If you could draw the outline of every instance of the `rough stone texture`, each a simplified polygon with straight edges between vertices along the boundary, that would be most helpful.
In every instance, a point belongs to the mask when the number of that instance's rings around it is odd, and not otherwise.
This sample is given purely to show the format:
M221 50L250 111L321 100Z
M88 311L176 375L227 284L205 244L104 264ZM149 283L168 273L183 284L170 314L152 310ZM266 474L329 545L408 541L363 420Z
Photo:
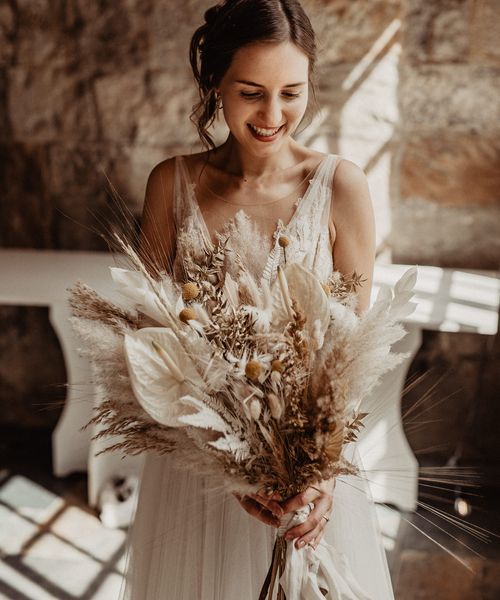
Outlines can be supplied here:
M14 53L15 15L13 9L7 2L3 2L0 6L0 67L3 67L11 62Z
M392 21L400 17L401 9L401 0L371 1L361 1L339 0L332 2L325 0L307 0L302 3L307 11L318 37L318 56L320 64L349 64L354 65L364 58L367 53L381 36Z
M96 216L104 217L112 222L117 220L107 209L106 183L102 173L109 171L118 153L112 154L113 148L104 149L101 145L90 145L34 144L13 143L0 145L0 180L9 183L4 192L0 209L0 242L3 247L74 249L106 249L95 228L103 231Z
M392 248L392 257L394 262L403 264L414 263L454 268L487 269L498 269L500 249L500 207L491 208L478 206L473 207L463 206L442 206L417 197L402 200L391 209L392 227L388 241ZM415 232L419 232L418 239L419 245L417 258L412 258L415 253ZM411 230L407 222L411 220Z
M8 80L10 117L13 135L16 140L43 143L65 138L73 140L92 140L97 138L97 121L93 102L87 82L83 81L76 75L62 77L58 68L33 70L32 66L26 67L20 66L8 70Z
M405 9L403 32L405 37L404 46L407 60L411 63L436 63L461 62L467 58L470 46L469 37L469 29L474 3L469 0L404 0Z
M40 146L26 146L22 144L4 144L0 145L0 181L9 183L2 192L2 201L0 205L0 238L2 246L7 246L49 248L52 244L51 233L51 212L49 204L49 192L47 182L48 168L46 147Z
M472 6L472 17L470 25L470 51L469 60L472 62L477 62L481 64L493 64L498 66L500 62L500 46L498 42L500 38L500 20L498 17L500 13L500 4L499 0L482 0L479 2L475 2Z
M491 1L455 0L426 1L404 1L400 96L402 144L398 160L400 167L395 174L398 188L392 199L395 226L390 238L394 261L428 263L459 267L498 268L500 260L498 207L500 200L500 148L498 141L500 130L500 111L498 100L500 69L496 33L498 20L491 17L500 3Z
M494 66L459 64L434 65L429 64L416 67L406 64L401 74L399 91L401 102L401 109L404 116L404 131L409 139L416 134L433 134L437 130L452 128L454 133L461 133L481 135L491 130L498 130L500 121L500 107L498 101L498 90L500 86L500 67ZM472 138L469 142L473 146L476 138Z

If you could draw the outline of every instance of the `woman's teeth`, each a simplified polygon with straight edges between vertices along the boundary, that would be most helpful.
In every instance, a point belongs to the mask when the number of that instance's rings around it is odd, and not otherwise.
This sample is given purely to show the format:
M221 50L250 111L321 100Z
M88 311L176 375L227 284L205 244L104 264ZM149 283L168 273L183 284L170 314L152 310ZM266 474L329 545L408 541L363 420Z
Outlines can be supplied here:
M249 123L249 127L259 135L265 137L270 137L275 134L280 130L282 126L279 127L275 129L269 130L271 129L262 129L255 126Z

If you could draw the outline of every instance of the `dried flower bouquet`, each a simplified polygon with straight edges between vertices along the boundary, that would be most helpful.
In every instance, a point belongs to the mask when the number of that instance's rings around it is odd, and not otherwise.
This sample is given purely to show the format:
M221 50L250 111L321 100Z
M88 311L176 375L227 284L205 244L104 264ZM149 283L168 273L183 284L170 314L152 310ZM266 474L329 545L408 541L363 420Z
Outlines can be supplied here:
M384 373L397 365L405 356L391 352L391 345L406 334L398 319L413 312L415 304L410 301L417 274L415 266L408 270L392 289L383 286L372 308L360 317L355 313L356 289L362 281L355 273L349 279L334 271L327 281L319 281L315 275L297 263L286 264L273 282L257 281L235 256L228 237L219 236L219 243L201 255L185 252L185 281L179 282L166 273L154 278L131 246L117 236L117 240L133 268L110 268L113 279L129 306L114 305L80 282L70 290L73 326L83 342L82 352L91 360L95 384L100 387L102 399L90 423L101 425L98 436L119 435L121 440L106 448L132 454L147 451L163 453L175 452L176 459L199 473L221 481L230 490L241 494L278 492L283 498L299 493L314 482L358 471L342 454L346 444L354 442L363 422L362 402ZM283 538L279 534L272 564L260 598L271 598L279 569L278 596L292 600L302 597L290 582L290 568L297 569L298 551L289 543L289 560ZM323 574L335 570L333 555L323 554ZM238 274L232 277L225 266L229 258L238 266ZM364 597L352 587L350 599ZM294 517L305 520L307 511ZM318 599L323 596L317 583Z

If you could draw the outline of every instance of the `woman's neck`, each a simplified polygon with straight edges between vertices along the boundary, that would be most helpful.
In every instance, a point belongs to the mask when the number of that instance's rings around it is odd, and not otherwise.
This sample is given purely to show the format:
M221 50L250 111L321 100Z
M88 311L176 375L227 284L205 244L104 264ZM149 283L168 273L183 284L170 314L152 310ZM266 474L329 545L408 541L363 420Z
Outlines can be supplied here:
M234 139L230 133L227 140L215 150L210 162L228 174L237 178L244 182L257 182L261 180L268 180L270 176L276 175L295 168L304 158L299 145L290 138L290 142L275 152L266 156L259 156L250 153L243 148Z

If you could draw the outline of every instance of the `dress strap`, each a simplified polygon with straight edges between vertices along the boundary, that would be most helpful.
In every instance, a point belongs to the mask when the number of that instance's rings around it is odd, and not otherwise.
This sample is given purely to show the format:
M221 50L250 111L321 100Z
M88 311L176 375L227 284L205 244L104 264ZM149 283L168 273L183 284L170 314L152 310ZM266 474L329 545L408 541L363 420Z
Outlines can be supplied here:
M333 181L335 172L338 165L342 159L339 155L333 154L328 154L318 168L314 176L310 181L311 185L306 195L311 196L311 201L303 202L299 209L302 208L302 216L306 216L310 218L312 227L323 227L328 225L330 208L333 196Z
M319 183L323 188L326 194L331 198L332 192L333 180L336 169L339 163L343 159L339 155L333 154L329 154L324 162L323 167L317 178Z
M323 173L323 190L322 199L324 203L324 207L321 220L322 224L329 226L330 214L331 206L334 200L334 193L333 186L334 176L339 163L342 161L342 157L335 154L330 154L327 163L327 167Z
M339 164L342 160L342 157L338 155L332 155L334 159L332 162L327 174L327 178L324 189L325 191L325 199L324 210L321 219L321 223L328 235L329 244L333 247L336 237L336 231L331 218L332 208L335 197L335 191L333 188L334 175Z
M182 222L181 215L182 192L183 190L182 182L181 163L181 156L175 156L174 167L174 187L173 210L175 223L178 228Z
M193 213L194 205L192 196L194 184L191 181L189 173L184 159L182 155L177 155L175 158L174 192L174 216L177 225L180 225L188 215Z

